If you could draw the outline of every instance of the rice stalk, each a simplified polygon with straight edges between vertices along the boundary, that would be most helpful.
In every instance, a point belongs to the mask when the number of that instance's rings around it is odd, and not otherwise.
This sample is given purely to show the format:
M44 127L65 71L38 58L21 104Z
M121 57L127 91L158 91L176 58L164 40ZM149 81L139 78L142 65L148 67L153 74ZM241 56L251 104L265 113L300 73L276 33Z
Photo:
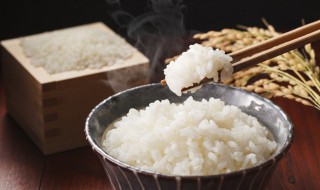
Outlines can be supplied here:
M320 69L317 64L314 51L311 45L309 44L300 49L293 50L261 63L251 68L234 73L231 80L224 82L228 85L239 87L259 94L268 98L281 97L296 101L305 105L312 106L319 110L320 110ZM193 38L201 41L201 45L223 50L228 53L232 52L263 41L281 34L275 30L273 26L269 24L263 19L266 28L238 26L239 29L224 29L220 31L211 31L204 33L199 33L194 35ZM166 59L166 64L175 59L180 55L174 56L176 57Z

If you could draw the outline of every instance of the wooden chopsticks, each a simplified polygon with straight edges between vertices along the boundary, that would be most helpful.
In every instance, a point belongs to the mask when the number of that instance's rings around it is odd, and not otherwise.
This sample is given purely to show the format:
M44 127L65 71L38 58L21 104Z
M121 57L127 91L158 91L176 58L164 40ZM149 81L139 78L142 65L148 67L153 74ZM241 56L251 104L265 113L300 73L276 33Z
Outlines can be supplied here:
M250 67L267 60L292 50L303 46L307 44L315 41L320 40L320 20L319 20L303 26L280 35L272 38L263 42L250 46L229 54L233 59L232 64L234 68L234 73L239 71ZM199 83L187 88L182 89L182 91L185 91L212 81L212 79L206 78ZM160 82L165 85L165 79Z
M229 54L233 58L233 62L234 72L237 72L243 69L250 67L267 60L297 48L302 47L302 46L320 39L320 20L311 23L303 26L293 30L270 39Z

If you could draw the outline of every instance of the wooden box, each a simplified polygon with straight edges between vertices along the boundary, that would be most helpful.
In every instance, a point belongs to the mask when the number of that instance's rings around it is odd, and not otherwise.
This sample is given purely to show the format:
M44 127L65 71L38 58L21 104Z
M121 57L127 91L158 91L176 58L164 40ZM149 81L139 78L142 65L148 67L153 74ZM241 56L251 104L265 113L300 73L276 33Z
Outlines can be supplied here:
M5 91L7 111L24 130L44 154L50 154L87 145L85 138L84 131L85 120L92 108L104 99L115 93L109 80L123 86L120 90L148 83L148 74L149 60L138 51L121 66L109 66L96 70L87 69L80 71L73 71L50 75L42 68L32 66L29 59L25 56L20 45L20 38L6 40L1 42L1 53L3 78ZM113 32L108 27L101 23L94 23L77 27L94 27L109 32Z

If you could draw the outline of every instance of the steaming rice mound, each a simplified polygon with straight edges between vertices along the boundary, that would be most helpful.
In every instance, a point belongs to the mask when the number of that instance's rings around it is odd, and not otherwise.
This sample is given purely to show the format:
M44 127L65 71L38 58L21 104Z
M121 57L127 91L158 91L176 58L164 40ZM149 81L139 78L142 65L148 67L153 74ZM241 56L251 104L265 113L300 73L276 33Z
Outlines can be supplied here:
M153 102L147 107L139 111L135 109L131 109L128 114L113 124L113 128L108 131L102 141L104 150L112 156L129 165L164 174L183 175L208 175L226 173L242 169L259 164L271 156L276 147L276 142L272 139L272 134L253 117L248 115L235 106L226 105L222 100L211 98L208 100L196 101L190 97L184 102L180 104L171 103L167 100Z
M80 27L45 33L38 35L26 37L21 40L21 46L26 56L30 58L32 66L43 67L48 73L52 74L75 70L82 70L87 68L96 69L117 64L122 64L127 59L131 57L136 50L123 39L114 33L108 33L99 29Z
M213 79L217 83L219 79L219 71L221 71L221 81L225 81L230 78L233 71L233 68L231 64L232 58L223 51L218 49L214 50L210 47L205 47L198 44L193 44L195 45L190 45L190 49L187 51L182 53L176 60L169 63L164 71L165 77L166 82L171 91L181 97L181 89L192 86L197 83L206 78Z

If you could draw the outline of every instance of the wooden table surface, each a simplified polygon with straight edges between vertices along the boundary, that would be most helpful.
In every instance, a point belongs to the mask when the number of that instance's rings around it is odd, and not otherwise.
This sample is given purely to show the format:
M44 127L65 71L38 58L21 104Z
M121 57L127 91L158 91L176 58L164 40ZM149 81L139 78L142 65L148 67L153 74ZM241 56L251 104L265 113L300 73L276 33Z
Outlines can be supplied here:
M24 132L6 112L2 81L0 81L0 190L6 190L15 189L19 190L48 189L84 189L88 190L93 189L111 189L110 184L96 156L89 146L82 148L46 156L42 154ZM291 119L295 126L295 134L294 141L289 151L281 161L272 178L267 188L271 190L285 190L289 189L306 190L316 190L320 188L320 112L314 108L305 106L285 99L275 99L274 102L284 109Z

